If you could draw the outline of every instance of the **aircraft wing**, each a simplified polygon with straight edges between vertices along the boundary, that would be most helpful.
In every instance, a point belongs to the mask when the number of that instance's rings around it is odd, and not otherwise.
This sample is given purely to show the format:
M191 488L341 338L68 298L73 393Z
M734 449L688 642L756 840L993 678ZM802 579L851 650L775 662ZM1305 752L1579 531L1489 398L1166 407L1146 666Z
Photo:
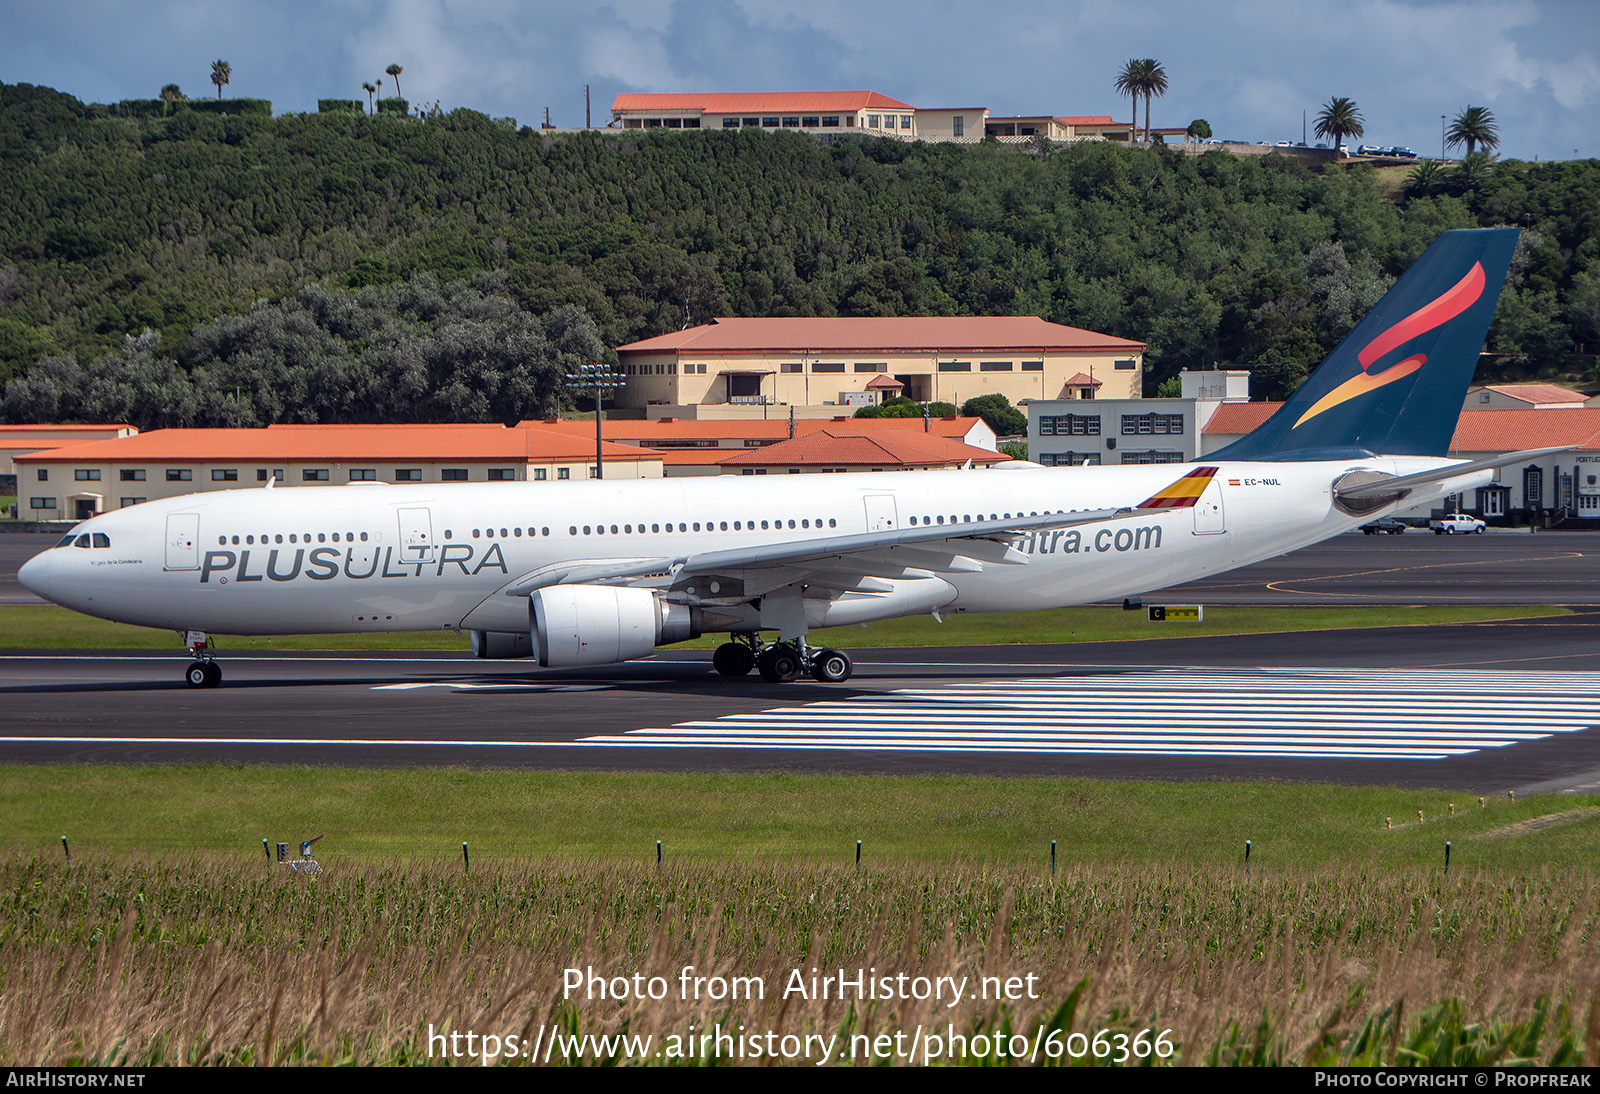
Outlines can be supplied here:
M1150 515L1151 510L1193 507L1216 473L1217 467L1198 467L1138 505L1112 509L1056 511L1012 518L896 528L837 536L753 544L677 557L599 560L562 564L524 575L504 588L505 596L526 596L539 589L560 584L625 584L660 588L672 598L704 603L745 599L796 582L842 591L872 589L873 579L923 577L944 573L979 572L987 565L1024 565L1029 557L1014 546L1016 540L1030 533ZM724 597L693 596L690 579L739 575Z

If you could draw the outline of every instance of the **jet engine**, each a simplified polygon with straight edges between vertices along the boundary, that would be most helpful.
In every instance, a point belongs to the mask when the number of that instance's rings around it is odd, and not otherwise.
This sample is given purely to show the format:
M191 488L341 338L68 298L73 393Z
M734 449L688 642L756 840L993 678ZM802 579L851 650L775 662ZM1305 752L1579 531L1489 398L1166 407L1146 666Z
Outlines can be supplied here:
M530 597L530 633L541 667L569 668L610 664L649 654L654 648L699 637L699 613L687 606L663 601L652 590L596 585L559 585L535 591Z

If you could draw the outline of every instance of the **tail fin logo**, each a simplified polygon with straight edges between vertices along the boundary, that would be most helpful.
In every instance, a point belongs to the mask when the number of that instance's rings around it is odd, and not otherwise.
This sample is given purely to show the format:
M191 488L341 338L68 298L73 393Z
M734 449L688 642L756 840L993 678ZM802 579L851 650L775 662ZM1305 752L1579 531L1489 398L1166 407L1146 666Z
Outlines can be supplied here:
M1482 296L1487 278L1480 262L1475 264L1458 283L1435 299L1386 329L1359 351L1357 357L1363 372L1342 383L1320 399L1296 421L1295 427L1331 408L1411 375L1421 369L1428 359L1425 354L1413 355L1380 372L1370 372L1371 366L1389 352L1408 341L1443 325L1466 311Z

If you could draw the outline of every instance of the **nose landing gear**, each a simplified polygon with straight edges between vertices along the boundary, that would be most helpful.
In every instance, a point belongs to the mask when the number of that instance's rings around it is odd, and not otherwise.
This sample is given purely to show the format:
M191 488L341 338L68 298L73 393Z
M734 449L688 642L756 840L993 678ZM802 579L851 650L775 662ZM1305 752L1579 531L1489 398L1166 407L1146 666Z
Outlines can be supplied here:
M220 666L213 661L208 637L204 632L190 631L185 634L189 654L196 659L186 669L184 677L189 688L213 688L219 685L222 677Z

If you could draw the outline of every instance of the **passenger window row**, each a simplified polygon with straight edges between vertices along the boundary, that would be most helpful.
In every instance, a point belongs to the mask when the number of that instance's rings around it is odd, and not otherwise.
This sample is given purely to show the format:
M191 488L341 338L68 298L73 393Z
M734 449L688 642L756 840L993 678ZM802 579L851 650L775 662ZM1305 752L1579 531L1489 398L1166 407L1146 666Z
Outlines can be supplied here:
M948 518L948 523L955 524L986 520L990 521L1007 520L1013 519L1013 514L1008 512L1003 514L990 513L986 518L983 513L959 515L951 514ZM920 524L924 526L946 524L947 520L944 515L929 516L925 515L920 518ZM1019 519L1026 516L1038 516L1039 512L1023 513L1019 512L1014 516ZM911 516L908 522L913 526L919 526L919 517Z
M730 531L730 521L708 522L681 522L675 526L670 522L663 524L652 523L648 528L649 533L700 532ZM824 528L823 518L805 518L798 520L793 519L759 520L759 528L763 530L802 529L807 530ZM643 534L648 530L642 522L638 524L581 526L581 535L612 535ZM731 521L731 531L757 531L758 521ZM580 526L569 526L569 535L575 536L580 534ZM826 528L837 528L837 520L830 517L826 522Z
M236 545L254 545L258 542L263 545L285 543L286 537L289 544L303 543L308 544L313 542L313 533L295 534L287 534L267 535L218 535L218 546ZM357 533L353 532L315 533L315 541L319 543L333 542L338 543L368 542L369 534L365 532ZM374 535L377 539L381 540L381 536Z
M503 527L498 530L498 538L521 538L524 534L524 529L520 527L510 529ZM497 538L496 529L492 528L483 529L475 528L471 530L471 538ZM551 533L548 527L539 528L529 527L525 530L528 538L535 538L541 536L548 537ZM444 539L449 540L453 539L453 530L447 528L444 533Z

